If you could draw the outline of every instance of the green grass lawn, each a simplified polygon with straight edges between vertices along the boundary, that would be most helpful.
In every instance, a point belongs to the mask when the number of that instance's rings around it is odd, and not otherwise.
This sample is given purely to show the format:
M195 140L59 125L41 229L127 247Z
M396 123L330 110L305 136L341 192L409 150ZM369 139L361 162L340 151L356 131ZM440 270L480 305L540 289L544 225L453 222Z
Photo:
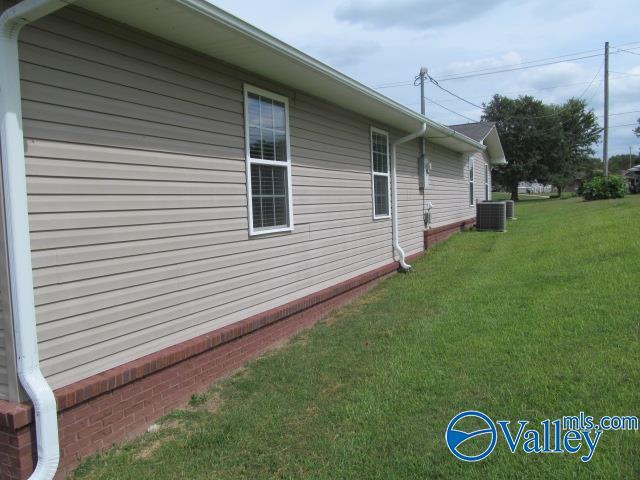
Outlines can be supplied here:
M502 437L492 455L478 463L463 463L451 455L443 438L450 419L464 409L479 409L494 419L539 421L584 412L591 415L640 415L640 199L640 194L627 199L586 203L578 199L529 202L518 205L518 220L510 221L508 233L463 232L436 248L415 264L412 273L394 276L357 302L212 389L208 394L193 399L192 406L168 416L160 431L88 460L75 474L81 479L387 479L640 478L640 432L605 432L590 463L582 463L578 455L510 453Z

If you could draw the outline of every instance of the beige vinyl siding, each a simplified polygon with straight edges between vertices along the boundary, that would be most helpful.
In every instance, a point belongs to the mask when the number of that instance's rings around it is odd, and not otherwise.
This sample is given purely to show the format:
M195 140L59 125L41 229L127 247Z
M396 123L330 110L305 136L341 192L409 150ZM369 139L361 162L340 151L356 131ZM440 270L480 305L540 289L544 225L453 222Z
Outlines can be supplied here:
M436 227L475 217L475 206L469 206L469 169L467 155L450 151L436 145L428 144L428 156L432 163L432 168L429 185L427 189L427 199L433 203L431 227ZM474 198L478 201L484 201L484 164L489 162L487 152L480 152L472 155L474 160L475 170Z
M392 262L390 220L372 220L369 120L314 98L274 86L222 64L160 42L73 8L26 28L20 40L21 65L36 308L42 369L55 388L303 296ZM244 81L289 97L295 232L248 239L242 92ZM401 237L410 253L421 249L421 212L415 220L409 210L417 208L417 146L403 148L399 161L401 173Z
M8 362L6 345L8 341L5 335L5 325L4 312L0 308L0 399L8 399L9 395L9 379Z
M491 168L489 158L486 152L474 153L475 166L476 172L475 178L476 184L476 197L481 201L485 201L485 165L489 165L489 173L488 177L489 181L489 196L488 200L491 200Z
M423 203L426 201L423 196L423 192L419 188L417 159L419 154L420 140L415 140L397 147L397 168L399 240L402 247L408 255L422 251L424 247L424 236Z
M427 200L433 203L431 227L436 227L467 219L475 216L475 207L469 207L468 163L466 155L457 152L453 152L439 146L429 143L427 147L427 154L432 165L429 182L426 192Z

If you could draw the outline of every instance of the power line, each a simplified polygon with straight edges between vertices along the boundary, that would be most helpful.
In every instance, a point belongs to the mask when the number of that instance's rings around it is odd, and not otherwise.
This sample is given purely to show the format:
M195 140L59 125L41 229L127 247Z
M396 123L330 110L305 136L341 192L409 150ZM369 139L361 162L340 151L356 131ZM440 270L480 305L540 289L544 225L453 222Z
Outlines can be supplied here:
M614 113L610 113L609 116L613 116L629 114L640 113L640 110L636 110L634 111L618 112ZM599 113L598 116L602 116L604 115Z
M440 104L432 99L425 97L428 101L441 108L461 117L474 123L478 123L478 120L469 117L451 109L445 106Z
M441 81L450 81L463 79L475 77L491 75L527 69L540 67L552 65L571 61L599 57L603 54L595 54L586 56L571 58L559 61L550 62L534 65L525 66L496 70L489 72L483 73L469 74L454 76L444 77L439 80Z
M614 46L615 48L632 45L640 45L640 41L634 41L636 42L631 42ZM640 48L640 46L638 47L634 47L631 49L636 49Z
M610 114L611 115L622 115L627 114L640 113L640 110L636 110L634 111L618 112Z
M604 81L604 77L600 79L596 88L592 94L586 101L587 104L591 103L591 102L598 92L600 87Z
M552 85L548 87L515 91L503 92L496 92L489 94L478 96L467 97L473 99L479 99L490 98L497 94L504 96L519 94L523 94L533 92L552 90L563 87L582 85L589 83L589 81L585 81L581 82L577 82L562 84ZM456 101L455 99L446 98L435 99L440 102L449 102ZM419 102L415 103L405 103L405 105L410 106L419 104Z
M640 56L640 53L636 52L633 52L629 50L618 48L620 47L613 47L616 48L618 51L626 53Z
M611 71L611 73L614 73L618 75L627 76L640 76L640 74L631 73L619 72L615 71Z
M568 58L564 60L532 65L528 65L498 70L488 71L481 73L460 74L441 77L438 81L450 81L490 75L540 67L563 63L571 61L598 57L604 54L596 54L580 57ZM403 81L405 82L390 82L390 83L373 86L374 89L379 89L392 88L412 85L411 82Z
M434 79L431 75L428 75L428 77L429 81L442 90L449 94L466 103L477 108L484 109L484 106L480 106L462 97L439 85L438 81Z
M439 80L446 81L494 74L514 71L524 69L540 67L572 61L598 57L604 55L601 53L590 55L574 57L580 55L602 51L599 49L594 49L562 55L523 62L506 66L511 68L499 69L499 67L491 67L442 76ZM390 82L372 87L377 89L388 88L392 88L412 85L412 83L407 81L400 81L396 82ZM618 50L626 51L627 53L638 54L634 52L628 50L640 49L640 46L636 47L629 47L631 45L640 45L640 42L629 42L615 47ZM556 60L563 59L552 62L546 62L549 60ZM622 50L623 45L629 48L623 49Z
M480 106L470 101L439 85L438 81L430 75L427 75L428 80L442 90L460 100L468 104L484 111L486 107ZM554 113L536 116L531 116L527 117L523 116L514 116L510 118L520 121L554 117L562 114L562 112L556 112ZM583 97L592 85L602 70L603 66L601 63L601 65L587 87L577 99L582 99ZM452 111L454 110L448 110L465 118L469 118Z
M372 88L377 89L381 89L398 87L403 86L411 86L415 85L411 82L405 81L407 82L398 82L373 86Z
M582 99L587 92L593 84L596 79L600 74L604 65L605 64L601 64L600 67L589 84L581 94L581 95L577 98Z
M517 63L518 64L505 65L498 67L491 67L452 74L441 77L443 79L460 75L464 75L478 73L495 70L496 68L509 67L519 67L536 63L549 61L550 60L565 59L558 63L573 60L565 57L573 57L577 55L581 55L588 54L601 51L601 49L594 49L590 50L561 55L552 57L548 57L540 59Z
M443 76L438 80L442 81L447 81L495 74L545 66L567 62L575 60L579 60L598 57L604 55L601 53L579 57L565 58L576 54L571 54L523 62L519 64L515 64L510 68L500 69L490 68L475 70ZM374 85L373 88L378 89L399 87L412 85L412 83L407 81L399 81L395 82L389 82L384 84ZM558 59L563 58L565 59L552 62L537 63L546 60ZM588 53L600 50L589 50L581 53ZM535 62L537 65L530 65Z
M636 126L639 124L635 123L630 123L628 124L624 124L609 126L609 128L627 127L630 126Z

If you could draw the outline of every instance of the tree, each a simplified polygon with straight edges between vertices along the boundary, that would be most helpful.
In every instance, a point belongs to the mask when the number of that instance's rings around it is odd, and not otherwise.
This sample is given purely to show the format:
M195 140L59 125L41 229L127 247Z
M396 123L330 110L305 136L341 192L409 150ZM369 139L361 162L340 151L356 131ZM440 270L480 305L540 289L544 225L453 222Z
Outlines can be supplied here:
M541 152L539 147L544 141L544 133L540 125L548 112L546 107L541 101L529 96L521 96L515 99L495 94L491 101L484 105L483 121L495 122L498 130L508 163L497 167L493 177L496 183L501 185L510 191L513 200L518 200L518 185L520 181L532 181L536 179Z
M566 185L574 181L578 172L593 153L592 145L598 140L600 131L595 114L587 109L585 100L571 99L561 105L548 105L530 96L521 96L515 99L495 95L485 108L482 120L496 122L500 135L508 164L497 168L495 176L497 182L510 190L513 200L518 200L518 182L523 181L539 181L554 185L561 194Z
M561 196L564 189L567 185L575 181L579 170L594 152L592 145L598 141L601 130L598 124L597 118L593 111L588 111L586 101L572 98L563 104L549 106L549 122L552 129L547 135L547 141L541 148L543 153L540 165L537 172L539 181L553 185Z
M603 175L603 164L601 159L596 157L591 156L583 159L578 169L576 177L581 180L587 180L595 176L599 176Z
M635 135L639 137L640 137L640 117L638 120L638 124L639 124L634 130Z
M618 154L620 155L615 155L609 158L609 170L614 173L629 169L630 167L636 165L640 163L640 155Z

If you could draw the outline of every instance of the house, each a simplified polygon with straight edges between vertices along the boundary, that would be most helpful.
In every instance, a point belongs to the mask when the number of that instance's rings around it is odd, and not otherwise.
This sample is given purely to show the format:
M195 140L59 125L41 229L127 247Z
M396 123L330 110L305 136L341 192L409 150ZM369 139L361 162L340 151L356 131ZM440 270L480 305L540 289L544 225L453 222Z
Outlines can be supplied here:
M630 193L640 193L640 165L636 165L628 169L624 174L624 176L628 182L629 188Z
M486 150L473 153L474 159L474 164L483 165L483 169L480 173L482 188L480 189L470 187L470 195L472 199L475 194L475 201L491 200L491 193L492 189L491 180L491 164L502 164L506 163L505 155L502 146L495 122L478 122L472 123L453 125L449 126L454 130L486 146Z
M546 185L539 182L531 182L521 181L518 185L518 193L523 194L540 194L551 193L553 189L551 185Z
M0 459L1 478L26 479L37 465L38 479L65 475L81 458L146 429L155 420L276 342L310 325L327 312L371 288L381 278L404 267L423 252L427 239L472 225L476 202L489 196L490 164L504 162L497 133L475 139L420 115L202 0L27 0L0 4L7 8L0 21L3 67L0 75L3 193L0 343Z

